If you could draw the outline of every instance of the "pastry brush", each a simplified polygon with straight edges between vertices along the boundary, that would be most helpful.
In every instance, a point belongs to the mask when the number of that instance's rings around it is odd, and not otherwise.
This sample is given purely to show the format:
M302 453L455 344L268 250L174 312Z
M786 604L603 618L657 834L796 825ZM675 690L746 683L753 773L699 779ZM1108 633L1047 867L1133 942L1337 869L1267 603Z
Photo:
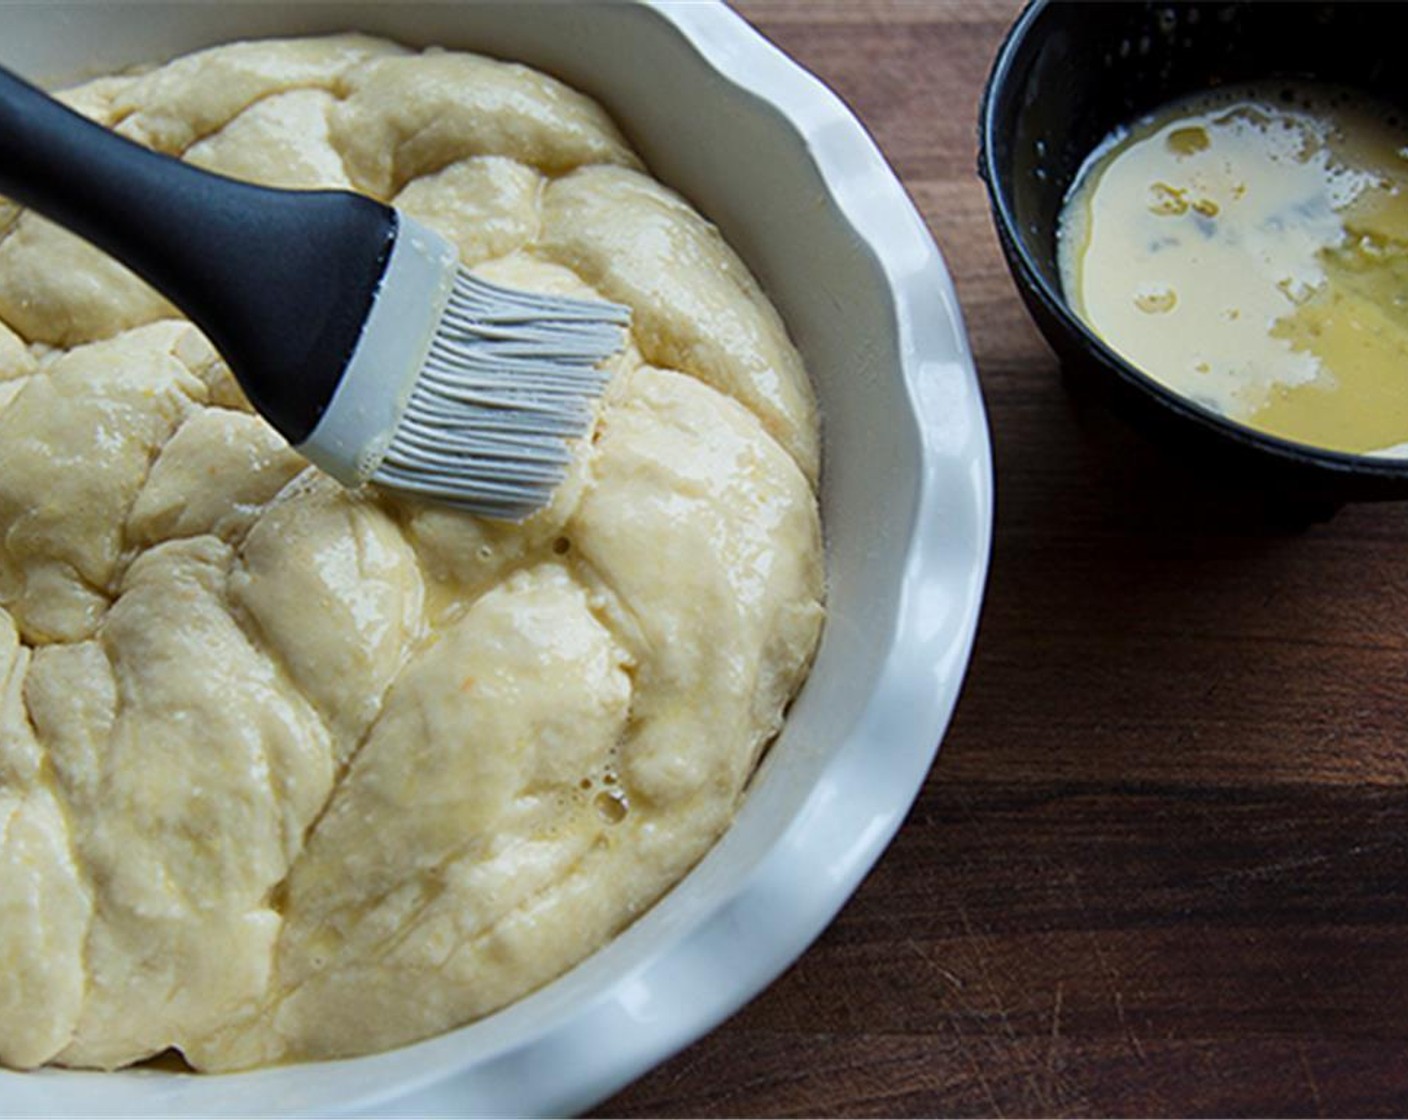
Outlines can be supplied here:
M202 330L224 357L252 405L303 455L349 488L369 482L487 516L519 521L548 502L572 458L571 442L587 433L607 377L599 366L621 347L629 309L605 301L568 299L511 290L485 282L461 267L453 245L407 215L354 192L277 190L225 178L144 148L93 123L7 71L0 69L0 193L62 225L116 258L163 294Z

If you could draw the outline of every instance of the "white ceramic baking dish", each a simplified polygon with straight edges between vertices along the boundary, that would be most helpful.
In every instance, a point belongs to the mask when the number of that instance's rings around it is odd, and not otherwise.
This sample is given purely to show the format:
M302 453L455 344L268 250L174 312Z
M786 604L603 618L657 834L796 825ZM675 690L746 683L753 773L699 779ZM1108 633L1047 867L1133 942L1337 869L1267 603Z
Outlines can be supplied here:
M546 988L483 1021L404 1049L360 1059L212 1077L151 1071L0 1073L0 1115L568 1114L591 1106L719 1023L770 982L824 929L893 836L924 779L958 696L981 603L991 532L991 458L981 400L952 285L930 235L871 139L837 98L721 4L392 3L11 2L0 7L0 63L54 85L238 38L358 29L410 43L472 49L527 62L565 79L604 102L660 178L682 192L721 227L779 305L816 381L825 423L824 511L830 578L829 619L814 671L729 833L680 885L616 941Z

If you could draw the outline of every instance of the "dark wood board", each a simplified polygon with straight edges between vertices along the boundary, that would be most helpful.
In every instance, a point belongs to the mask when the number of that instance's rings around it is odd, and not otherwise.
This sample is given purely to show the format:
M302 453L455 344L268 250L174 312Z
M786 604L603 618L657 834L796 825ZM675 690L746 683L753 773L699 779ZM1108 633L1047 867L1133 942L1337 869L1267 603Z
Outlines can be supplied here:
M1002 264L975 167L976 102L994 52L1017 7L1007 2L748 0L739 7L762 32L833 87L870 128L927 219L957 280L996 445L997 525L988 597L968 681L938 762L901 834L837 921L786 975L725 1025L601 1107L604 1116L963 1115L1404 1115L1408 1106L1408 507L1354 506L1301 533L1269 526L1254 498L1195 485L1186 469L1071 401Z

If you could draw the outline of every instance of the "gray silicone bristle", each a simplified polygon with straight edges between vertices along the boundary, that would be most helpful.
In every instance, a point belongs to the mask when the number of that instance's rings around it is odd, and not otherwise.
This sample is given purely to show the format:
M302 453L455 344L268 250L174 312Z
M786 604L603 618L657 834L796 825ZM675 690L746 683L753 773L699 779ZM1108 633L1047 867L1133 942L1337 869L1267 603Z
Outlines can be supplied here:
M599 367L622 348L631 310L618 304L529 293L488 283L460 268L451 295L405 409L371 481L487 517L519 522L547 504L565 476L572 457L571 441L587 435L609 376Z

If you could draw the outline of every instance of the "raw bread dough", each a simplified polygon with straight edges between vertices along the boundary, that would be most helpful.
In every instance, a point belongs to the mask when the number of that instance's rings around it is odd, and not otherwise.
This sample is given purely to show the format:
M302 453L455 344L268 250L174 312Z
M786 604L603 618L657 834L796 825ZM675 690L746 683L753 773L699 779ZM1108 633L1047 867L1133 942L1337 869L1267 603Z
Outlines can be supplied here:
M818 428L811 387L776 312L713 226L650 177L599 106L540 73L468 54L411 51L362 36L230 44L136 75L102 79L65 95L81 111L139 141L231 175L292 187L350 186L401 206L444 231L482 275L519 287L624 300L635 318L594 431L549 509L514 527L367 492L349 494L304 465L249 408L219 357L159 296L88 246L32 214L0 204L0 961L0 1063L115 1068L175 1047L198 1069L219 1070L372 1052L431 1035L495 1010L556 976L626 927L689 869L723 831L812 658L822 620L823 568L817 504Z

